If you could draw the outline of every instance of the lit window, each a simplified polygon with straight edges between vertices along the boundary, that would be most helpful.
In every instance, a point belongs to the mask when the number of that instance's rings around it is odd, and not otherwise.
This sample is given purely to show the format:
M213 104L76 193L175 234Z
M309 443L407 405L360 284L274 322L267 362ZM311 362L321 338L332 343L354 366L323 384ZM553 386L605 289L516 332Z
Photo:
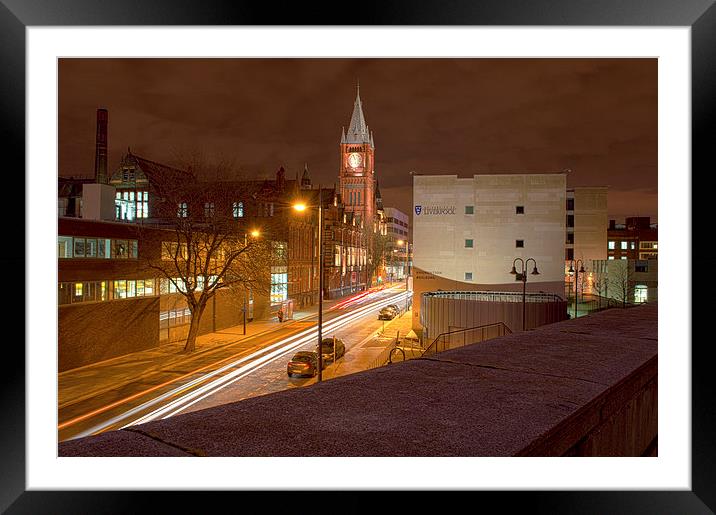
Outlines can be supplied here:
M465 208L465 213L466 215L470 215L474 214L474 206L470 205L466 205Z
M243 202L234 202L233 205L233 217L236 218L240 218L244 216L244 209Z
M72 237L62 236L58 236L58 258L72 258L72 251L73 247L72 242Z
M634 291L634 303L642 303L647 302L648 298L648 290L647 286L643 285L636 285Z
M83 291L83 283L76 283L75 286L75 296L78 297L82 297Z
M465 239L465 248L473 248L473 239Z
M608 258L609 260L613 260L615 259L614 256L609 256Z
M632 241L630 245L631 250L634 250L635 248L635 242Z
M464 276L466 281L472 281L472 272L465 272Z
M628 259L627 258L626 256L623 256L619 259L624 260Z
M524 240L516 240L516 248L523 248L524 246Z
M182 202L178 204L177 216L180 218L186 218L188 215L188 206L186 202Z
M628 246L628 242L626 241L622 241L621 244L621 250L627 250Z
M608 249L610 250L614 250L615 248L615 241L609 241L608 244Z
M74 238L74 257L84 257L85 255L85 242L84 238Z

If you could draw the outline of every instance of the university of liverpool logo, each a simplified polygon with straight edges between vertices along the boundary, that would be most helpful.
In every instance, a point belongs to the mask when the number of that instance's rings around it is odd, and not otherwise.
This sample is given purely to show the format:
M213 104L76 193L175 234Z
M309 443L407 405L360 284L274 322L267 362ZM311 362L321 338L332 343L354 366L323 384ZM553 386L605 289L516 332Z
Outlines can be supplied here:
M415 211L416 215L420 215L422 211L422 206L420 205L416 205L415 207Z

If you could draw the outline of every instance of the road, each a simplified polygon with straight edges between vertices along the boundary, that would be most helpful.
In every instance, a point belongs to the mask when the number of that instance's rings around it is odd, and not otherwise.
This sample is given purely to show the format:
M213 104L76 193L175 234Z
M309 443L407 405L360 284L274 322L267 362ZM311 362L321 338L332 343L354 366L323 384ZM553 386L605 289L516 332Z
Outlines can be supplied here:
M291 356L299 350L313 350L317 342L316 316L291 323L285 328L255 338L239 350L222 356L205 356L192 361L191 369L177 369L175 378L160 380L149 376L143 384L132 383L131 388L119 388L102 396L60 410L59 441L108 431L230 402L314 383L316 379L287 378L286 365ZM324 379L340 374L342 366L355 355L350 352L372 338L383 325L377 318L377 311L389 303L405 304L405 291L392 288L380 291L363 293L336 304L324 312L323 337L339 336L346 343L346 356L324 369Z

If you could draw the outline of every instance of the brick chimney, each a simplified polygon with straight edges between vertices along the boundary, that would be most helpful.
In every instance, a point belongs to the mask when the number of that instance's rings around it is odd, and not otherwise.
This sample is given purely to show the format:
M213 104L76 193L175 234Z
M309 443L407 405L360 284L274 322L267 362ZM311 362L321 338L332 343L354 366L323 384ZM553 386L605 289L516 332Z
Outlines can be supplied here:
M107 134L108 110L99 108L97 112L96 139L95 168L95 182L101 184L107 184Z

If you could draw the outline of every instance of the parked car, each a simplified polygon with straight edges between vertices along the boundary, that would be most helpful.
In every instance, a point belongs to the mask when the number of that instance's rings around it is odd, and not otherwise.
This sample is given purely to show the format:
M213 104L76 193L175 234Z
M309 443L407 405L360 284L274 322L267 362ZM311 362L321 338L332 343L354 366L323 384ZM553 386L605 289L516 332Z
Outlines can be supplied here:
M397 312L395 313L400 314L401 310L401 308L396 304L391 304L387 307L391 307Z
M386 306L380 310L378 316L378 320L391 320L399 313L395 308L390 306Z
M328 362L332 362L334 358L334 339L335 341L335 359L337 360L345 355L345 347L344 343L341 339L332 337L330 338L324 338L321 345L322 359L324 364Z
M318 356L317 352L307 351L300 351L295 354L287 364L287 372L289 377L296 375L300 377L312 377L316 375L318 371Z

